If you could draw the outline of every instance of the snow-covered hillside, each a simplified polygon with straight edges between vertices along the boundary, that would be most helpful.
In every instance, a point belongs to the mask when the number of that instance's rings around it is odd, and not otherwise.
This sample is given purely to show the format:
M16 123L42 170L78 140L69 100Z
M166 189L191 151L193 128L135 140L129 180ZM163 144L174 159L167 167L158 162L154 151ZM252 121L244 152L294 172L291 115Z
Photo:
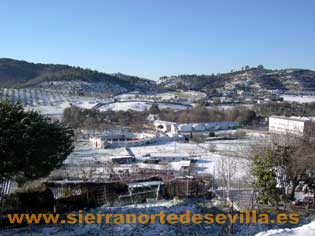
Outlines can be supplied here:
M46 115L57 118L61 118L63 113L64 109L73 105L83 108L89 109L93 107L101 101L97 99L92 97L73 96L66 94L58 93L54 91L45 90L41 89L14 89L2 88L0 91L0 99L4 99L9 101L13 103L20 102L24 106L26 110L34 110L38 111L44 115Z

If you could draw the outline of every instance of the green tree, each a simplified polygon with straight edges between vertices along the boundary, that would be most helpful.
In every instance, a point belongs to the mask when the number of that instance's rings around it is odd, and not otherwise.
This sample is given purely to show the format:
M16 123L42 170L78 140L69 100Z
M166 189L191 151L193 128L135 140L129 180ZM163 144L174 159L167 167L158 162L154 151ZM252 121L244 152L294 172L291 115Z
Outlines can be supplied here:
M23 107L19 104L13 105L5 101L0 103L0 177L13 178L20 184L26 181L36 179L47 176L53 169L61 166L63 162L73 149L73 130L66 127L59 122L45 117L34 111L24 111Z
M254 160L253 174L256 177L255 186L258 190L258 200L264 203L265 204L277 205L277 204L280 200L280 195L278 189L276 188L277 182L272 157L272 152L273 151L269 150L265 153L265 156L263 157L256 156Z
M159 114L160 112L160 111L159 107L157 103L153 103L149 110L149 113L154 114Z

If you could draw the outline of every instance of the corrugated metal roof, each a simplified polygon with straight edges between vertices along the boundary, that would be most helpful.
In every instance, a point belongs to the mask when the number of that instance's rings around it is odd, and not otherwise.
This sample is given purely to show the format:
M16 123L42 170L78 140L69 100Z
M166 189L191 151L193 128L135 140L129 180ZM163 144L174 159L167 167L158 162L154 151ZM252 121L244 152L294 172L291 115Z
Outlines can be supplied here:
M0 179L0 197L6 195L10 193L12 189L12 181L9 179Z

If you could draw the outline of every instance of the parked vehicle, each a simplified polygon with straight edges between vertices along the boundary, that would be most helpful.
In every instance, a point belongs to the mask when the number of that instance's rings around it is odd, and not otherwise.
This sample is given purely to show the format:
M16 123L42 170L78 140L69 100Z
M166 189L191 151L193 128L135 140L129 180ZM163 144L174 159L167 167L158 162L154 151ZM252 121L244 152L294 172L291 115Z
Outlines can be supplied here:
M291 203L295 206L302 206L306 205L306 202L305 204L304 199L298 199L294 201Z

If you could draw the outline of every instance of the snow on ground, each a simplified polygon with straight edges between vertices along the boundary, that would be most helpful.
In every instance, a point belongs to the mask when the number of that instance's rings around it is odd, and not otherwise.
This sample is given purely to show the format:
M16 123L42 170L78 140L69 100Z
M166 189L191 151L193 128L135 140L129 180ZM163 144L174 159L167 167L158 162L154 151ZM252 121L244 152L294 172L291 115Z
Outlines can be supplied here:
M189 107L184 105L177 104L165 103L160 102L158 103L157 103L159 107L159 109L171 109L176 111L177 110L185 110L189 109Z
M246 155L246 151L250 144L254 143L256 140L246 139L248 140L239 140L213 141L200 144L192 143L172 142L160 143L153 145L133 147L130 148L137 159L144 160L148 158L148 153L152 156L166 156L172 163L169 165L175 169L183 164L183 161L189 157L196 160L193 167L194 173L201 174L214 174L219 179L224 177L225 169L228 164L232 167L231 176L232 180L237 180L241 179L248 180L250 164L250 161L244 158ZM103 176L105 177L109 170L106 163L114 156L127 156L128 154L124 148L108 149L99 149L93 148L91 144L86 140L81 140L76 146L75 151L64 161L65 167L54 171L51 176L66 175L70 177L81 177L85 175L96 177ZM124 166L131 172L135 164Z
M100 102L96 98L90 97L82 97L65 94L58 93L54 91L39 89L12 89L2 88L0 91L0 99L6 99L14 103L20 101L26 110L35 110L43 114L60 119L63 113L64 109L73 105L77 106L82 108L89 109L93 107Z
M129 155L124 148L110 149L104 149L94 148L90 142L86 140L81 140L75 144L75 149L67 158L64 162L64 166L60 168L53 171L50 175L50 177L78 178L87 177L91 178L91 179L100 177L107 178L110 170L106 164L112 156L124 156Z
M157 94L156 97L163 100L180 99L184 99L190 102L195 102L206 98L206 94L202 92L194 91L178 91L176 92L169 92Z
M287 95L283 95L281 96L284 100L285 101L291 102L306 103L315 102L315 96L303 96Z
M107 104L99 108L100 111L105 111L109 110L118 111L123 111L132 110L141 112L142 111L147 110L151 108L152 104L145 102L115 102L117 103L113 103Z
M285 228L287 229L281 229L271 230L263 232L256 234L256 236L315 236L315 221L314 221L310 223L296 228L291 229Z
M25 106L25 110L29 111L32 110L39 112L44 115L45 115L56 118L61 120L64 109L65 109L71 106L69 102L61 102L61 103L54 105L46 105L28 106L30 105Z
M132 92L123 94L114 97L117 99L122 101L135 100L149 100L156 101L154 100L165 101L170 101L170 100L174 101L179 100L189 102L196 102L200 100L205 99L207 95L205 93L196 91L179 91L175 92L169 92L153 94L141 94Z
M183 203L183 200L178 200L175 199L171 200L165 200L155 201L150 203L146 203L134 204L123 206L121 207L124 208L135 209L135 208L139 209L144 208L161 207L165 207L169 208L181 203ZM115 209L114 207L113 209Z
M110 149L94 148L90 142L86 140L80 140L76 145L75 149L64 162L66 164L76 164L90 162L97 162L106 161L110 160L110 157L113 156L124 155L128 155L124 148Z
M190 156L193 158L198 160L195 164L195 171L200 174L216 174L217 179L221 177L217 174L223 172L222 168L229 163L233 168L233 172L232 179L248 179L250 163L247 159L243 158L242 152L246 158L245 154L250 143L254 143L256 140L230 140L228 141L219 141L204 143L203 144L171 142L166 144L137 147L132 147L131 149L137 158L141 159L144 156L149 155L162 155L171 156L170 154L181 156Z
M154 102L142 101L129 101L131 102L125 101L121 101L123 102L118 102L106 104L97 109L101 111L105 111L109 110L116 111L125 111L130 110L137 111L142 112L140 111L148 110L152 107L153 103ZM182 110L186 110L188 106L178 104L166 103L157 103L160 109L165 109Z

